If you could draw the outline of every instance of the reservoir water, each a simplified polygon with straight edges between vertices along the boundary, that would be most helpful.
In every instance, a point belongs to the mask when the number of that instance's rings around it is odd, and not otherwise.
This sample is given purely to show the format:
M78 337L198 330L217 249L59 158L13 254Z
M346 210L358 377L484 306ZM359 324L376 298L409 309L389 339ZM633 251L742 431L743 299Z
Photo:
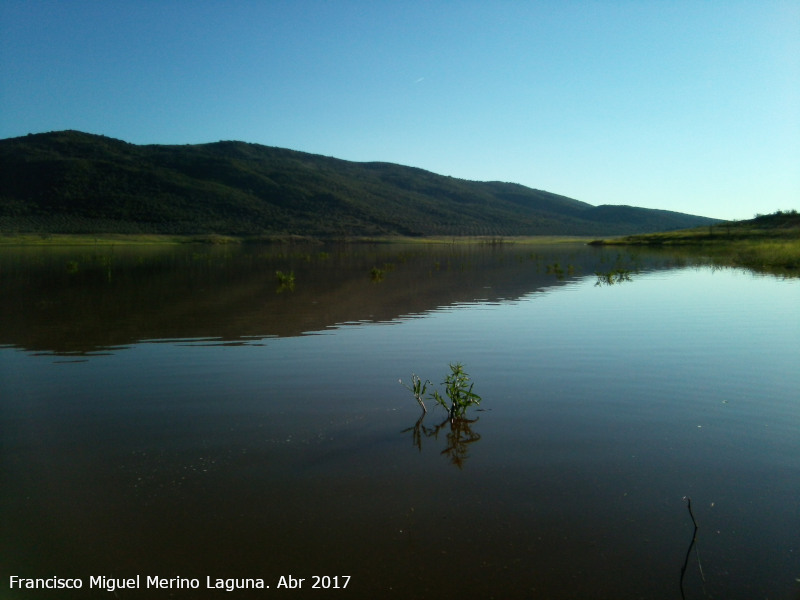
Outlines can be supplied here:
M344 598L741 598L800 599L800 280L708 265L701 258L573 245L361 245L328 246L0 248L0 595L4 598L253 598L285 593L295 598L333 596ZM405 384L416 374L436 389L454 363L463 363L483 401L455 423L430 400L425 416ZM80 579L81 591L11 588L10 577ZM99 576L120 580L139 577L139 588L89 586ZM217 582L262 581L270 590L208 588ZM171 589L147 587L148 576L177 580ZM196 580L198 589L174 586Z

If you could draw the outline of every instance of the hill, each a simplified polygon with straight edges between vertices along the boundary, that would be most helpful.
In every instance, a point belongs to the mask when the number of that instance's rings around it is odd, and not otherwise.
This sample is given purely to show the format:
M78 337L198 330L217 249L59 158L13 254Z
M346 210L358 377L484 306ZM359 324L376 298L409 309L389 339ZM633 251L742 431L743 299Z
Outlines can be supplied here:
M466 181L392 163L359 163L279 148L233 141L193 145L136 145L110 138L76 131L61 131L0 140L0 231L19 233L138 233L264 235L301 235L314 237L464 235L508 236L519 235L618 235L678 229L715 223L713 219L668 211L622 206L593 206L577 200L511 183Z

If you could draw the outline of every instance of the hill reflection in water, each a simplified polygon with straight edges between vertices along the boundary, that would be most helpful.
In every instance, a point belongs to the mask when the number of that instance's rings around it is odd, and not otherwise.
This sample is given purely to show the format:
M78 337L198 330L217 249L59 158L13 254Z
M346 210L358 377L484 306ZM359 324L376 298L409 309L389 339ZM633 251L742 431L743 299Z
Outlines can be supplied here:
M543 293L574 280L619 268L638 271L674 266L676 260L662 254L591 248L576 244L541 245L377 244L344 245L174 246L126 247L4 248L0 254L0 271L3 285L0 289L0 343L38 352L77 354L113 351L144 340L201 340L220 343L251 343L271 337L295 336L352 323L391 321L462 303L512 301L532 293ZM280 281L275 272L294 275L291 287Z

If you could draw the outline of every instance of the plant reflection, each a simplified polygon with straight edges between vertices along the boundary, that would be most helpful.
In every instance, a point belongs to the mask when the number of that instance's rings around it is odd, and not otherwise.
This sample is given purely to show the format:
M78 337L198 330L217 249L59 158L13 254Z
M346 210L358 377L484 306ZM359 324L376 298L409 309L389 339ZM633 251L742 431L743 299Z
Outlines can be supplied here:
M439 435L443 430L445 434L445 448L439 453L447 457L451 464L461 469L469 455L469 445L481 440L481 436L472 429L473 425L480 419L473 419L459 418L451 419L447 417L440 423L432 427L426 427L423 422L427 413L423 413L414 425L402 431L401 434L411 432L414 446L421 452L424 438L430 438L439 439Z

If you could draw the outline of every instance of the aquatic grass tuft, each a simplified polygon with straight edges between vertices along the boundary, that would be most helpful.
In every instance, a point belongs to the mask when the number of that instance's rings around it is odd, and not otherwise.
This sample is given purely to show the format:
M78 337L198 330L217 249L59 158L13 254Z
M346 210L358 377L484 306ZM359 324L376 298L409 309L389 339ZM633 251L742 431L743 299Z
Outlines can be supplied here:
M759 272L779 274L791 277L800 277L800 215L796 210L780 211L770 215L756 215L755 219L739 222L734 221L690 229L658 233L638 234L619 238L593 241L589 245L609 246L620 245L683 248L691 255L700 256L719 266L743 267Z
M448 410L451 420L462 417L466 411L470 406L480 404L481 397L472 391L474 385L471 381L469 375L464 371L461 363L450 364L451 373L447 375L443 383L445 386L445 392L450 401L450 405L448 409L447 402L438 391L433 391L433 397L436 402Z
M384 280L385 272L383 269L376 267L372 267L370 274L370 278L373 283L378 283Z
M450 420L461 419L469 407L480 404L482 398L473 391L474 383L465 371L461 363L450 363L450 372L441 384L445 386L445 397L438 390L434 390L429 396L439 405L447 410ZM423 400L427 387L430 383L429 379L423 382L419 376L412 374L412 386L405 385L414 395L424 412L428 412Z
M415 398L425 413L428 412L423 400L427 387L430 383L429 379L422 382L420 377L415 374L412 374L412 384L411 386L404 384L401 379L399 382L412 392Z
M378 283L382 281L388 272L394 271L396 265L387 262L381 267L373 266L370 272L370 278L374 283Z
M294 272L284 273L278 269L275 274L279 284L277 291L278 294L284 291L294 291L295 281L295 277Z
M613 285L632 281L631 275L631 271L623 268L619 268L604 272L596 272L597 280L594 286Z

